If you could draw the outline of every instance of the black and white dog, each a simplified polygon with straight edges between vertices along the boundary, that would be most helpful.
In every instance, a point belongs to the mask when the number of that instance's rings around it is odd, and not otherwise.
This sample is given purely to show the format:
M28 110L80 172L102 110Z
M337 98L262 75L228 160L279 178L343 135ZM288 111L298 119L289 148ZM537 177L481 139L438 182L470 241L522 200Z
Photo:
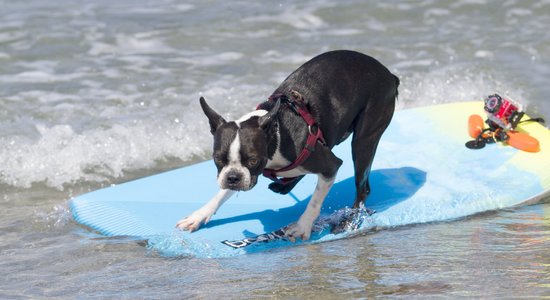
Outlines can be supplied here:
M235 121L226 121L207 104L201 96L200 104L209 121L214 140L213 158L218 171L217 179L221 190L205 205L177 223L177 227L185 230L194 231L209 220L226 200L237 191L246 191L254 187L260 174L267 174L270 178L280 177L293 179L273 182L269 188L280 193L288 193L305 174L318 174L317 185L305 211L298 220L287 227L286 234L291 241L296 239L309 240L313 223L319 215L322 204L334 181L342 161L330 150L353 133L352 144L352 156L354 161L356 194L354 208L361 207L370 191L369 176L371 166L379 140L392 118L398 93L399 79L374 58L354 51L341 50L324 53L308 61L287 77L275 91L270 101L260 104L258 108Z

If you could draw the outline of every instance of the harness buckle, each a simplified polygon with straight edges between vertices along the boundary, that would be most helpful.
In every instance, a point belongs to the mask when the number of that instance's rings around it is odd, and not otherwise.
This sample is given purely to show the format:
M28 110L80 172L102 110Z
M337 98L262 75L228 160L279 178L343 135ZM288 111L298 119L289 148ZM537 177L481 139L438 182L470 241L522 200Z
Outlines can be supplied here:
M315 124L311 124L313 125L308 125L308 130L310 135L312 135L317 136L318 130L318 126ZM313 132L314 131L316 132Z

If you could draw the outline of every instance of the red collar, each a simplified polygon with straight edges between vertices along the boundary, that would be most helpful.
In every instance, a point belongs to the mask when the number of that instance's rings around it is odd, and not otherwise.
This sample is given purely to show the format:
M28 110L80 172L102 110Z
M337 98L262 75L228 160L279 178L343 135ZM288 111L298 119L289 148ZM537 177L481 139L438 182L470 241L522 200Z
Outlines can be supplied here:
M278 178L277 173L288 171L300 166L315 150L317 142L319 142L326 145L321 129L317 125L315 120L308 109L301 95L295 91L291 91L291 98L289 98L283 94L274 94L269 97L268 101L274 101L279 99L302 117L307 124L309 133L306 143L303 149L296 159L296 160L287 166L279 169L264 169L263 174L266 177L272 180L283 184L287 184L295 180L298 177L288 178Z

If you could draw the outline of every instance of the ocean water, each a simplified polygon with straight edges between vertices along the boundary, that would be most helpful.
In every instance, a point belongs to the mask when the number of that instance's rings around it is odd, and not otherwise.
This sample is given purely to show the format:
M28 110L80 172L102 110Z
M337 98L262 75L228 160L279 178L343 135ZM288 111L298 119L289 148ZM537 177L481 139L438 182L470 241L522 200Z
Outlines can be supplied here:
M228 118L240 117L266 98L292 70L319 53L336 49L354 49L376 57L401 79L398 109L448 102L477 100L498 90L522 102L529 114L550 119L550 1L488 0L430 1L332 1L276 2L220 1L84 1L80 0L0 1L0 299L35 298L293 298L462 297L485 298L550 297L550 199L535 205L482 214L453 222L421 225L373 232L345 240L226 259L165 258L128 239L102 238L73 222L66 203L74 195L208 159L212 142L207 122L197 103L201 95Z

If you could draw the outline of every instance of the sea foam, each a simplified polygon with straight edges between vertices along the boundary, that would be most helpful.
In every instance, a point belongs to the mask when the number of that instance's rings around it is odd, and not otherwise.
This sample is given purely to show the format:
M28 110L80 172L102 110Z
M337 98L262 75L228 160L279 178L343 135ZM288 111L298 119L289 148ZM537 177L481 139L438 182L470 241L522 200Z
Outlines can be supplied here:
M207 132L206 123L198 119L182 123L179 118L155 123L138 121L134 124L114 125L108 128L99 128L77 133L71 125L57 125L50 127L38 125L36 129L39 133L37 140L22 136L0 137L0 181L6 184L21 187L30 187L33 183L42 182L49 186L63 190L64 185L87 181L102 182L112 178L124 177L125 172L153 167L157 162L173 158L188 162L193 156L204 155L211 139L209 134L200 134L196 132Z

